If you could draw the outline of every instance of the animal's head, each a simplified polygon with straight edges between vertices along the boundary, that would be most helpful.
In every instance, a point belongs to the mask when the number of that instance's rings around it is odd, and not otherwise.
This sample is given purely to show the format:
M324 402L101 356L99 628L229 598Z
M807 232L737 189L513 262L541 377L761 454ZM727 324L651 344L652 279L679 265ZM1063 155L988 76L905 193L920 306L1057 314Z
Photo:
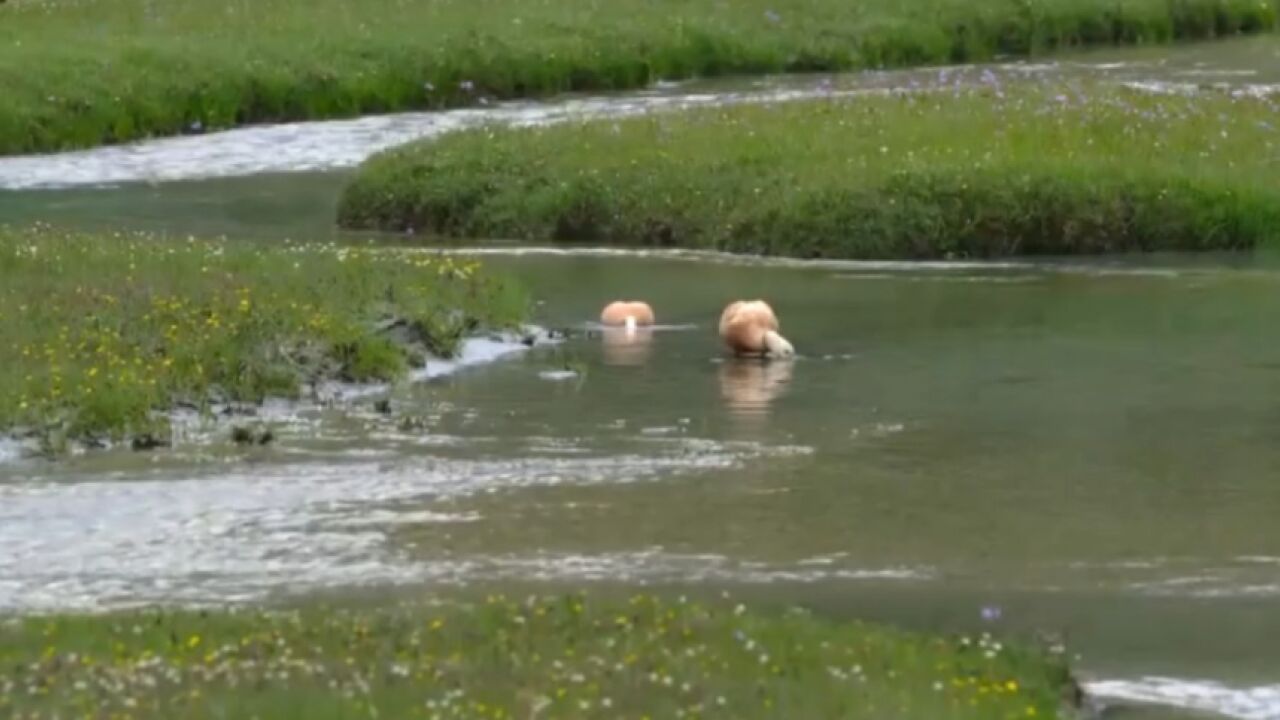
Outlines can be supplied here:
M791 343L776 332L772 331L767 331L764 336L764 340L768 353L771 357L786 358L794 357L795 351Z

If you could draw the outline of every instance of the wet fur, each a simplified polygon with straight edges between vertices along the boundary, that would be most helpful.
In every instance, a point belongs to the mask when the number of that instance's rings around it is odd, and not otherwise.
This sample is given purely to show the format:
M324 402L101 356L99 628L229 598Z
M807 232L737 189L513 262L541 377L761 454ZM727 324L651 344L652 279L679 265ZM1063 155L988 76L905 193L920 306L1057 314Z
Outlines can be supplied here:
M756 355L789 356L795 353L790 344L779 333L780 326L775 313L767 303L761 300L736 301L727 306L722 313L719 324L719 333L726 345L737 355Z

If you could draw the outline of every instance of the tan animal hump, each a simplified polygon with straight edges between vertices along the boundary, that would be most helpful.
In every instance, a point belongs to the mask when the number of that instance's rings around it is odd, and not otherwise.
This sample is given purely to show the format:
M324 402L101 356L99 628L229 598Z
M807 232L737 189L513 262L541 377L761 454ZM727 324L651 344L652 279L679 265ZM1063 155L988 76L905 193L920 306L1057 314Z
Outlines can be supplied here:
M719 328L723 341L736 353L749 354L762 353L766 351L765 334L770 331L776 332L779 328L779 323L771 307L762 300L732 302L722 313Z
M653 311L649 305L641 301L613 301L602 310L600 320L602 324L614 326L624 325L629 317L637 326L654 325L655 317Z

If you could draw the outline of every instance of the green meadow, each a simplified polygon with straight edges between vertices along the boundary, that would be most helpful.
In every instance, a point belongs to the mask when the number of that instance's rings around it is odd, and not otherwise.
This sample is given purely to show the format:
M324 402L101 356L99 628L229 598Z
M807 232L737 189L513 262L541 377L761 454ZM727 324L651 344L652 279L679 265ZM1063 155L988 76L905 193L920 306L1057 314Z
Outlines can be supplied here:
M618 121L604 120L515 129L487 127L387 151L367 162L343 195L338 222L347 227L466 237L683 247L808 258L944 258L1149 251L1247 249L1280 243L1280 185L1273 160L1280 143L1274 101L1214 94L1162 95L1102 84L1054 83L872 95L661 113Z
M1267 31L1276 26L1277 0L865 0L853 3L842 0L736 0L731 6L712 0L372 0L356 3L333 0L237 0L215 3L186 0L14 0L0 5L0 154L58 150L263 122L343 117L361 114L473 104L483 99L636 88L658 80L716 75L845 70L986 60L1001 55L1027 55L1083 46L1165 43Z
M857 623L836 623L796 610L762 609L641 594L623 600L576 596L516 597L493 596L468 604L193 612L134 611L100 616L34 617L0 625L0 664L13 669L0 677L0 712L16 720L59 717L155 719L252 718L325 720L332 718L635 718L835 718L897 720L1054 718L1074 704L1074 683L1060 657L1047 650L1004 644L989 636L933 638Z

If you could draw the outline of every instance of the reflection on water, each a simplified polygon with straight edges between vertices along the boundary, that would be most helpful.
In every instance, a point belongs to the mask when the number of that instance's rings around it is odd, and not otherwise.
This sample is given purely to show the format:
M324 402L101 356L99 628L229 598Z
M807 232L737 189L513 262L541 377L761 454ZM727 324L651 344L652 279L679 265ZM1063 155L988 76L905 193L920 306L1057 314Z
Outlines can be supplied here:
M720 363L718 373L721 395L730 413L738 419L758 423L763 422L768 416L771 404L789 389L795 361L754 358L730 358Z
M643 366L652 354L653 329L648 327L606 327L602 332L603 359L606 364L617 366Z

